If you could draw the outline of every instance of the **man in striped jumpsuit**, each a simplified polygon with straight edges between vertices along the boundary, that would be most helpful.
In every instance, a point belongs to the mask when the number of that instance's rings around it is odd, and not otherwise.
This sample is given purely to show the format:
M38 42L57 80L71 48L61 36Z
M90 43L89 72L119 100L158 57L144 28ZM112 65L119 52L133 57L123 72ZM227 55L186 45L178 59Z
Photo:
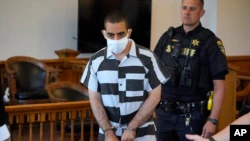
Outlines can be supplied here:
M120 140L125 141L129 140L144 141L152 141L156 140L155 135L155 127L152 115L157 104L159 103L161 95L161 83L165 83L168 79L170 77L163 64L150 50L139 45L129 38L133 30L129 27L127 19L120 11L113 11L105 17L104 24L105 30L102 30L103 35L107 42L107 47L104 48L95 53L90 59L86 67L82 76L81 81L88 89L91 106L96 119L100 127L98 139L102 141L116 141Z

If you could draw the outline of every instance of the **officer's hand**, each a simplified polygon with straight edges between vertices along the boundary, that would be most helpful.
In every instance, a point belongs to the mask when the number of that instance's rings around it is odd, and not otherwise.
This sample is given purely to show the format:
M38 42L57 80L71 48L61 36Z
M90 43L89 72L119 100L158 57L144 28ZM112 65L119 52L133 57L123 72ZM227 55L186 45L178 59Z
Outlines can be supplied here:
M125 129L123 135L122 133L121 141L135 141L136 131L126 130Z
M115 134L113 130L107 130L105 133L105 141L119 141L119 140Z
M207 139L203 138L200 136L196 135L186 134L186 138L189 140L198 141L210 141Z
M204 124L203 129L201 137L207 138L210 137L215 133L216 129L216 124L215 126L212 122L208 121L207 121L205 125Z

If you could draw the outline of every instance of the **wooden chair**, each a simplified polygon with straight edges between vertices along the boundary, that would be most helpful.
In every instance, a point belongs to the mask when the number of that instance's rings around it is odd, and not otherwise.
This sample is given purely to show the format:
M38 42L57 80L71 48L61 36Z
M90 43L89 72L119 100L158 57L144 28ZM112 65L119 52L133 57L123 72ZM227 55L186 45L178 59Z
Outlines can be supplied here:
M249 108L246 108L247 105L248 107L250 100L250 76L240 75L238 75L237 78L237 90L236 94L237 102L237 111L241 112L236 114L238 114L237 117L239 117L246 113L247 112L249 112Z
M51 102L65 102L74 101L89 100L88 95L87 89L82 86L81 84L77 84L72 82L59 81L57 82L51 83L48 87L48 92ZM91 111L86 111L87 115L87 116L84 121L84 128L85 136L86 138L90 137L90 133L91 121L92 117L90 114ZM76 119L74 122L74 136L76 140L80 138L81 128L81 121L80 119ZM67 121L66 125L64 130L66 134L70 134L71 132L71 125L70 121ZM94 130L95 134L98 133L99 127L96 121L94 121ZM60 132L61 128L60 123L57 124L57 128ZM71 115L66 115L69 116Z
M240 97L248 96L250 93L250 76L246 76L238 75L237 78L237 87L238 85L237 90L237 96Z
M6 72L5 77L7 77L9 89L10 97L10 104L31 103L38 103L49 102L49 98L48 95L47 90L46 90L49 84L50 83L56 81L60 74L61 70L52 68L39 60L31 57L25 56L15 56L8 58L5 62L5 68Z
M51 83L48 87L48 91L49 97L52 103L53 102L61 102L74 101L89 100L88 95L87 89L82 86L82 85L71 82L62 81L58 81L58 82Z

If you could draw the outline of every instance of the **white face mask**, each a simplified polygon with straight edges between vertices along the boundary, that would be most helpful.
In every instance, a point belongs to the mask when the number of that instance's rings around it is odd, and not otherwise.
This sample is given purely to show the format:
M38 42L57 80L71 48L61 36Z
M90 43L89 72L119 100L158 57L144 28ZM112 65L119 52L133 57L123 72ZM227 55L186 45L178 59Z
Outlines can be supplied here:
M123 52L122 51L126 48L127 45L129 40L128 41L128 36L127 36L123 38L118 40L113 40L106 37L108 49L109 50L115 54L119 54Z

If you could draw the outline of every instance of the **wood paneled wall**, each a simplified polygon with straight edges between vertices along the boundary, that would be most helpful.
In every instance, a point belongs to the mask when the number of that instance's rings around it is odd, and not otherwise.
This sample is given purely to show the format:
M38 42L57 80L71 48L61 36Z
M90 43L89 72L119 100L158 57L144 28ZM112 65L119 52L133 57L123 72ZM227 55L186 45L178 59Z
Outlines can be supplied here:
M237 114L236 107L236 80L237 74L235 70L229 69L229 73L226 77L226 86L224 102L223 103L218 122L217 131L221 131L223 129L233 121L236 119L236 112Z
M226 77L226 88L225 97L222 109L220 114L218 128L217 126L218 131L222 130L224 128L233 121L237 118L237 112L238 114L236 107L236 102L240 100L245 100L243 99L239 99L237 96L237 87L239 87L238 83L237 83L239 79L238 78L239 75L248 76L250 76L250 56L228 56L227 59L229 69L229 73ZM239 85L247 85L245 84L249 82L243 82Z
M237 74L242 75L246 75L250 76L250 56L229 56L227 57L228 65L229 67L237 71Z

